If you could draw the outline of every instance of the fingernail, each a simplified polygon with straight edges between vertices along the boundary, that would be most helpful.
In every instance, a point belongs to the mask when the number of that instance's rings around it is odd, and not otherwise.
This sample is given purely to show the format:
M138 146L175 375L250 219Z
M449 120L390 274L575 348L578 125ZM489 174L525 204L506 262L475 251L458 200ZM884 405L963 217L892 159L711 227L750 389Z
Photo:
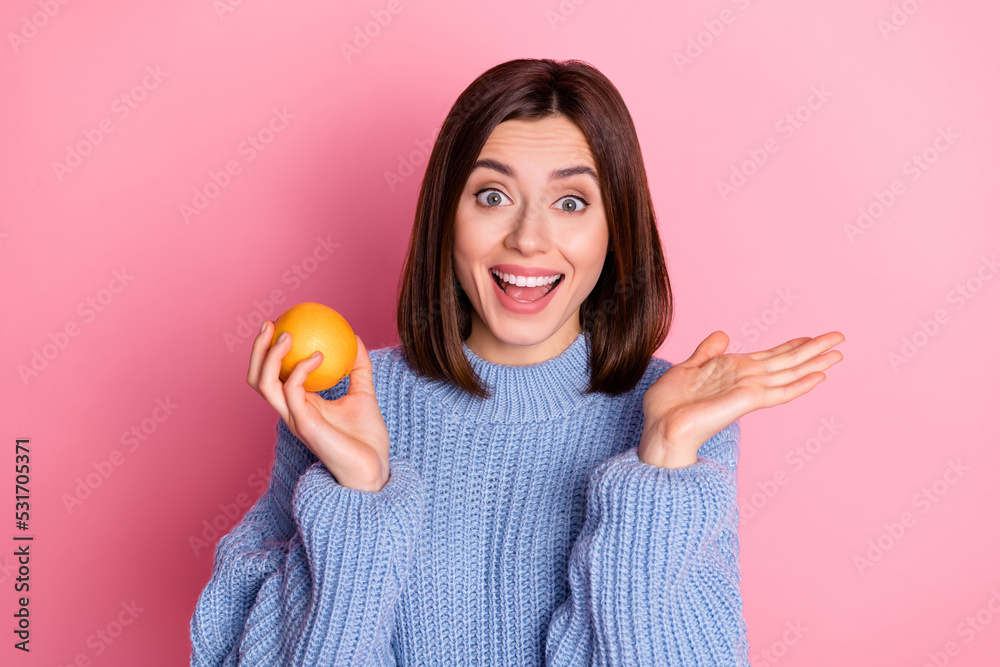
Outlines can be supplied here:
M266 327L267 323L267 321L264 321L260 329L259 333L263 333Z
M278 339L277 343L283 342L282 341L287 338L288 332L286 331L281 334Z
M317 356L322 354L321 351L317 350L317 351L313 353L310 357L311 358L317 357Z

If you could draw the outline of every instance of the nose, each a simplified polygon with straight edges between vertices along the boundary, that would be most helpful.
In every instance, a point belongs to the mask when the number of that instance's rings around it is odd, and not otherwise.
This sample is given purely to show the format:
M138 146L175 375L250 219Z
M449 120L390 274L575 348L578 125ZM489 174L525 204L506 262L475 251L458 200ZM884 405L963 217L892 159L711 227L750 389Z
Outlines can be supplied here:
M510 249L517 249L523 254L528 255L547 251L549 247L549 236L548 222L545 214L540 205L528 203L523 205L518 211L514 221L514 227L505 240L506 247Z

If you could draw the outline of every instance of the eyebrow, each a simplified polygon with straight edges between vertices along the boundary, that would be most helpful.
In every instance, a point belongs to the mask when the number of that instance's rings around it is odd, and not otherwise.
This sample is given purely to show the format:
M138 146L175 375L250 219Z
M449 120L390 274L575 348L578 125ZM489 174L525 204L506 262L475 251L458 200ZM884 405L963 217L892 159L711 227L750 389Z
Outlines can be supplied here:
M591 167L583 165L554 169L549 175L549 180L562 180L578 174L585 174L590 175L597 184L600 184L597 174ZM511 178L517 178L514 170L509 166L496 160L487 158L477 160L473 167L473 171L480 167L493 170Z

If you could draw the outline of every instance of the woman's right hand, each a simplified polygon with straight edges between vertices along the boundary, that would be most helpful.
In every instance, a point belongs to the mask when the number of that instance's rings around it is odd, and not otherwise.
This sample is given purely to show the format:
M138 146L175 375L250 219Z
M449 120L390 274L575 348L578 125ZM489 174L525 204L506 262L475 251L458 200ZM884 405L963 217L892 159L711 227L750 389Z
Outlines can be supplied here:
M284 383L279 376L281 361L293 346L291 333L271 346L273 322L265 320L262 330L254 340L251 352L247 381L279 414L290 431L306 445L342 486L364 491L380 491L387 482L389 475L389 434L378 405L374 388L371 360L360 338L356 335L358 350L356 361L351 372L347 394L336 400L327 400L315 392L305 391L303 384L308 374L322 364L322 352L298 362Z

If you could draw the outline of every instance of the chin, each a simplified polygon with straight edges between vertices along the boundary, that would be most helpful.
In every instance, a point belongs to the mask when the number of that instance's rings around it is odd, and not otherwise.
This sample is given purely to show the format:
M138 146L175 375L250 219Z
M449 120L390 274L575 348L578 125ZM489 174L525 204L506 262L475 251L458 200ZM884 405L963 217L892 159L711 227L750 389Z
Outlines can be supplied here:
M502 322L497 322L495 326L488 327L495 338L501 342L509 345L530 346L541 344L547 341L559 331L561 327L548 321L537 320L529 323L530 318L526 318L522 323L512 319Z
M523 327L519 329L516 327L505 327L498 331L493 329L493 335L502 343L527 347L543 343L551 337L552 333L537 333L533 330L525 330Z

